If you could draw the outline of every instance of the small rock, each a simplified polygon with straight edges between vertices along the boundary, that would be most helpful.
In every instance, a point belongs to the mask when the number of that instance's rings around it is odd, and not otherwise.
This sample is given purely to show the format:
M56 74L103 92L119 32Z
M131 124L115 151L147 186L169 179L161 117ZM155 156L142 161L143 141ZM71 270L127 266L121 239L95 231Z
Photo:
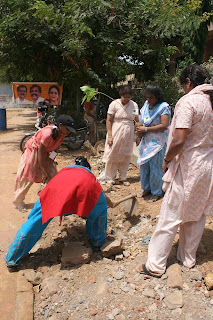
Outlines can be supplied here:
M41 283L42 279L42 273L40 272L36 272L33 270L31 270L25 273L25 275L26 279L31 283L34 285L39 285L37 284Z
M84 246L79 242L74 242L64 247L63 251L62 252L62 256L61 261L62 267L72 266L75 265L89 262L90 260L90 258L93 253L92 249L91 248L87 248Z
M161 292L160 295L160 301L162 301L163 300L165 296L163 292Z
M116 272L111 272L112 277L116 279L116 280L120 280L123 279L124 275L124 272L120 269L122 268L118 268L118 271Z
M119 254L121 255L116 255L115 258L116 261L121 261L123 258L123 254Z
M168 280L167 281L167 286L171 288L174 288L183 289L183 284L182 279L180 266L177 263L172 265L167 269Z
M116 255L121 253L123 249L122 248L122 239L117 239L119 240L115 240L110 242L105 243L101 248L101 251L104 257L109 257L113 255Z
M211 299L210 302L211 305L213 305L213 299Z
M123 256L127 258L130 256L130 252L125 250L124 252L123 250Z
M155 303L153 304L152 305L148 307L150 312L156 312L157 308L156 304Z
M51 277L44 279L41 284L42 290L42 292L46 292L44 293L50 296L54 296L53 295L58 292L58 278L56 277Z
M95 310L91 310L90 313L91 316L95 316L98 312L98 311L94 309Z
M100 283L97 288L97 295L100 295L107 292L108 286L107 282L104 281Z
M182 309L181 308L177 308L177 309L172 310L172 314L174 317L178 317L179 318L182 312Z
M114 317L117 315L119 315L120 311L120 309L116 308L111 311L111 312Z
M183 297L181 291L177 291L173 293L168 295L164 298L164 302L169 309L172 310L177 308L181 308L183 305Z
M150 289L146 289L143 291L143 295L151 298L154 298L155 296L154 290Z
M113 291L114 294L121 294L121 289L119 288L115 288Z
M89 283L96 283L96 277L93 275L91 275L88 280Z
M209 273L209 275L208 273L204 279L206 286L208 290L212 290L213 288L213 273Z
M195 269L193 271L193 268L190 272L189 276L190 280L201 281L203 277L201 272L199 270Z

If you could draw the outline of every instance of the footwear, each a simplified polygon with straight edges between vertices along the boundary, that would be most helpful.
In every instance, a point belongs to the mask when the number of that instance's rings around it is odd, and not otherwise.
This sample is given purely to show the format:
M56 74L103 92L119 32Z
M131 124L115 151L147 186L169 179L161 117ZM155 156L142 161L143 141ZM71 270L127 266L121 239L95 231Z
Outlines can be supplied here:
M26 212L27 212L27 210L25 206L24 205L20 205L16 207L19 211L23 213Z
M139 273L150 276L158 278L162 278L160 277L164 274L162 273L163 274L152 272L153 271L148 271L145 265L145 264L141 265L137 265L136 267L136 271Z
M148 203L152 203L158 201L161 197L162 196L152 195L152 197L148 200L147 201Z
M137 198L142 198L147 196L151 194L151 192L149 191L143 191L142 193L138 193Z
M19 271L18 270L18 265L7 265L7 268L10 273L15 272Z

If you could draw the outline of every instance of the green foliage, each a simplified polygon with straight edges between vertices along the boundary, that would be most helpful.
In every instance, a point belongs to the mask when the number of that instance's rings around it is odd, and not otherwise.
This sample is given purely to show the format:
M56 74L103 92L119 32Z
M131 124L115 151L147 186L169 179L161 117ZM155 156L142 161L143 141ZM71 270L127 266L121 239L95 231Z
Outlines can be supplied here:
M97 92L94 88L89 87L91 86L85 85L81 87L80 86L81 91L85 94L82 100L82 105L85 101L89 102L94 96L98 94L98 90Z
M0 64L1 70L0 77L9 81L56 81L64 84L66 101L72 100L73 92L77 95L77 89L85 83L108 93L119 81L124 80L127 74L134 73L140 82L154 80L157 74L161 74L167 64L168 58L177 51L177 43L182 42L187 58L196 57L200 47L198 40L199 30L203 26L202 32L203 37L201 43L205 42L207 24L210 20L210 14L212 7L212 0L201 1L195 0L145 0L141 1L129 0L34 0L2 0L0 6Z
M206 68L209 72L211 76L211 83L213 83L213 57L209 57L211 58L206 62L201 65Z

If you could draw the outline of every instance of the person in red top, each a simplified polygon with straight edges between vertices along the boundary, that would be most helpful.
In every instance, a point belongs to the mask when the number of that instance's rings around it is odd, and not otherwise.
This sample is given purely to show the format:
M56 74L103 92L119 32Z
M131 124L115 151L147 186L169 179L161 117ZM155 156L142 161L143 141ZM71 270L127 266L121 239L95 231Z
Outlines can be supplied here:
M97 141L97 123L96 125L97 115L96 110L91 101L87 102L85 102L84 107L85 112L84 117L84 121L85 119L88 123L89 135L89 140L92 145L96 145L95 144Z
M14 240L11 244L5 259L8 268L10 269L17 265L17 262L25 256L32 248L41 237L43 232L53 217L59 217L60 221L62 216L76 214L81 217L87 219L86 224L86 232L88 237L92 244L93 249L100 248L104 243L106 238L107 220L107 202L110 207L113 203L107 197L107 200L98 181L91 171L90 165L85 157L77 157L74 165L68 166L62 169L46 186L41 193L40 198L35 204L26 221L21 227L17 233Z

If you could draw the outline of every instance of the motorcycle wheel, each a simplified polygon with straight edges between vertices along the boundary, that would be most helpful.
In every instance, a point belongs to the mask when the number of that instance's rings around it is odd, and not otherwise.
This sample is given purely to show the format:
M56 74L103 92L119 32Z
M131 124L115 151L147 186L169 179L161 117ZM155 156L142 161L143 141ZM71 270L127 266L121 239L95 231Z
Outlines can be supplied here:
M35 134L33 133L30 135L25 135L22 139L20 143L20 149L23 153L23 150L25 146L25 145L30 138Z
M77 134L71 133L70 134L70 135L66 137L63 143L67 148L67 149L72 150L76 150L80 148L83 144L85 140L85 132L77 132Z

